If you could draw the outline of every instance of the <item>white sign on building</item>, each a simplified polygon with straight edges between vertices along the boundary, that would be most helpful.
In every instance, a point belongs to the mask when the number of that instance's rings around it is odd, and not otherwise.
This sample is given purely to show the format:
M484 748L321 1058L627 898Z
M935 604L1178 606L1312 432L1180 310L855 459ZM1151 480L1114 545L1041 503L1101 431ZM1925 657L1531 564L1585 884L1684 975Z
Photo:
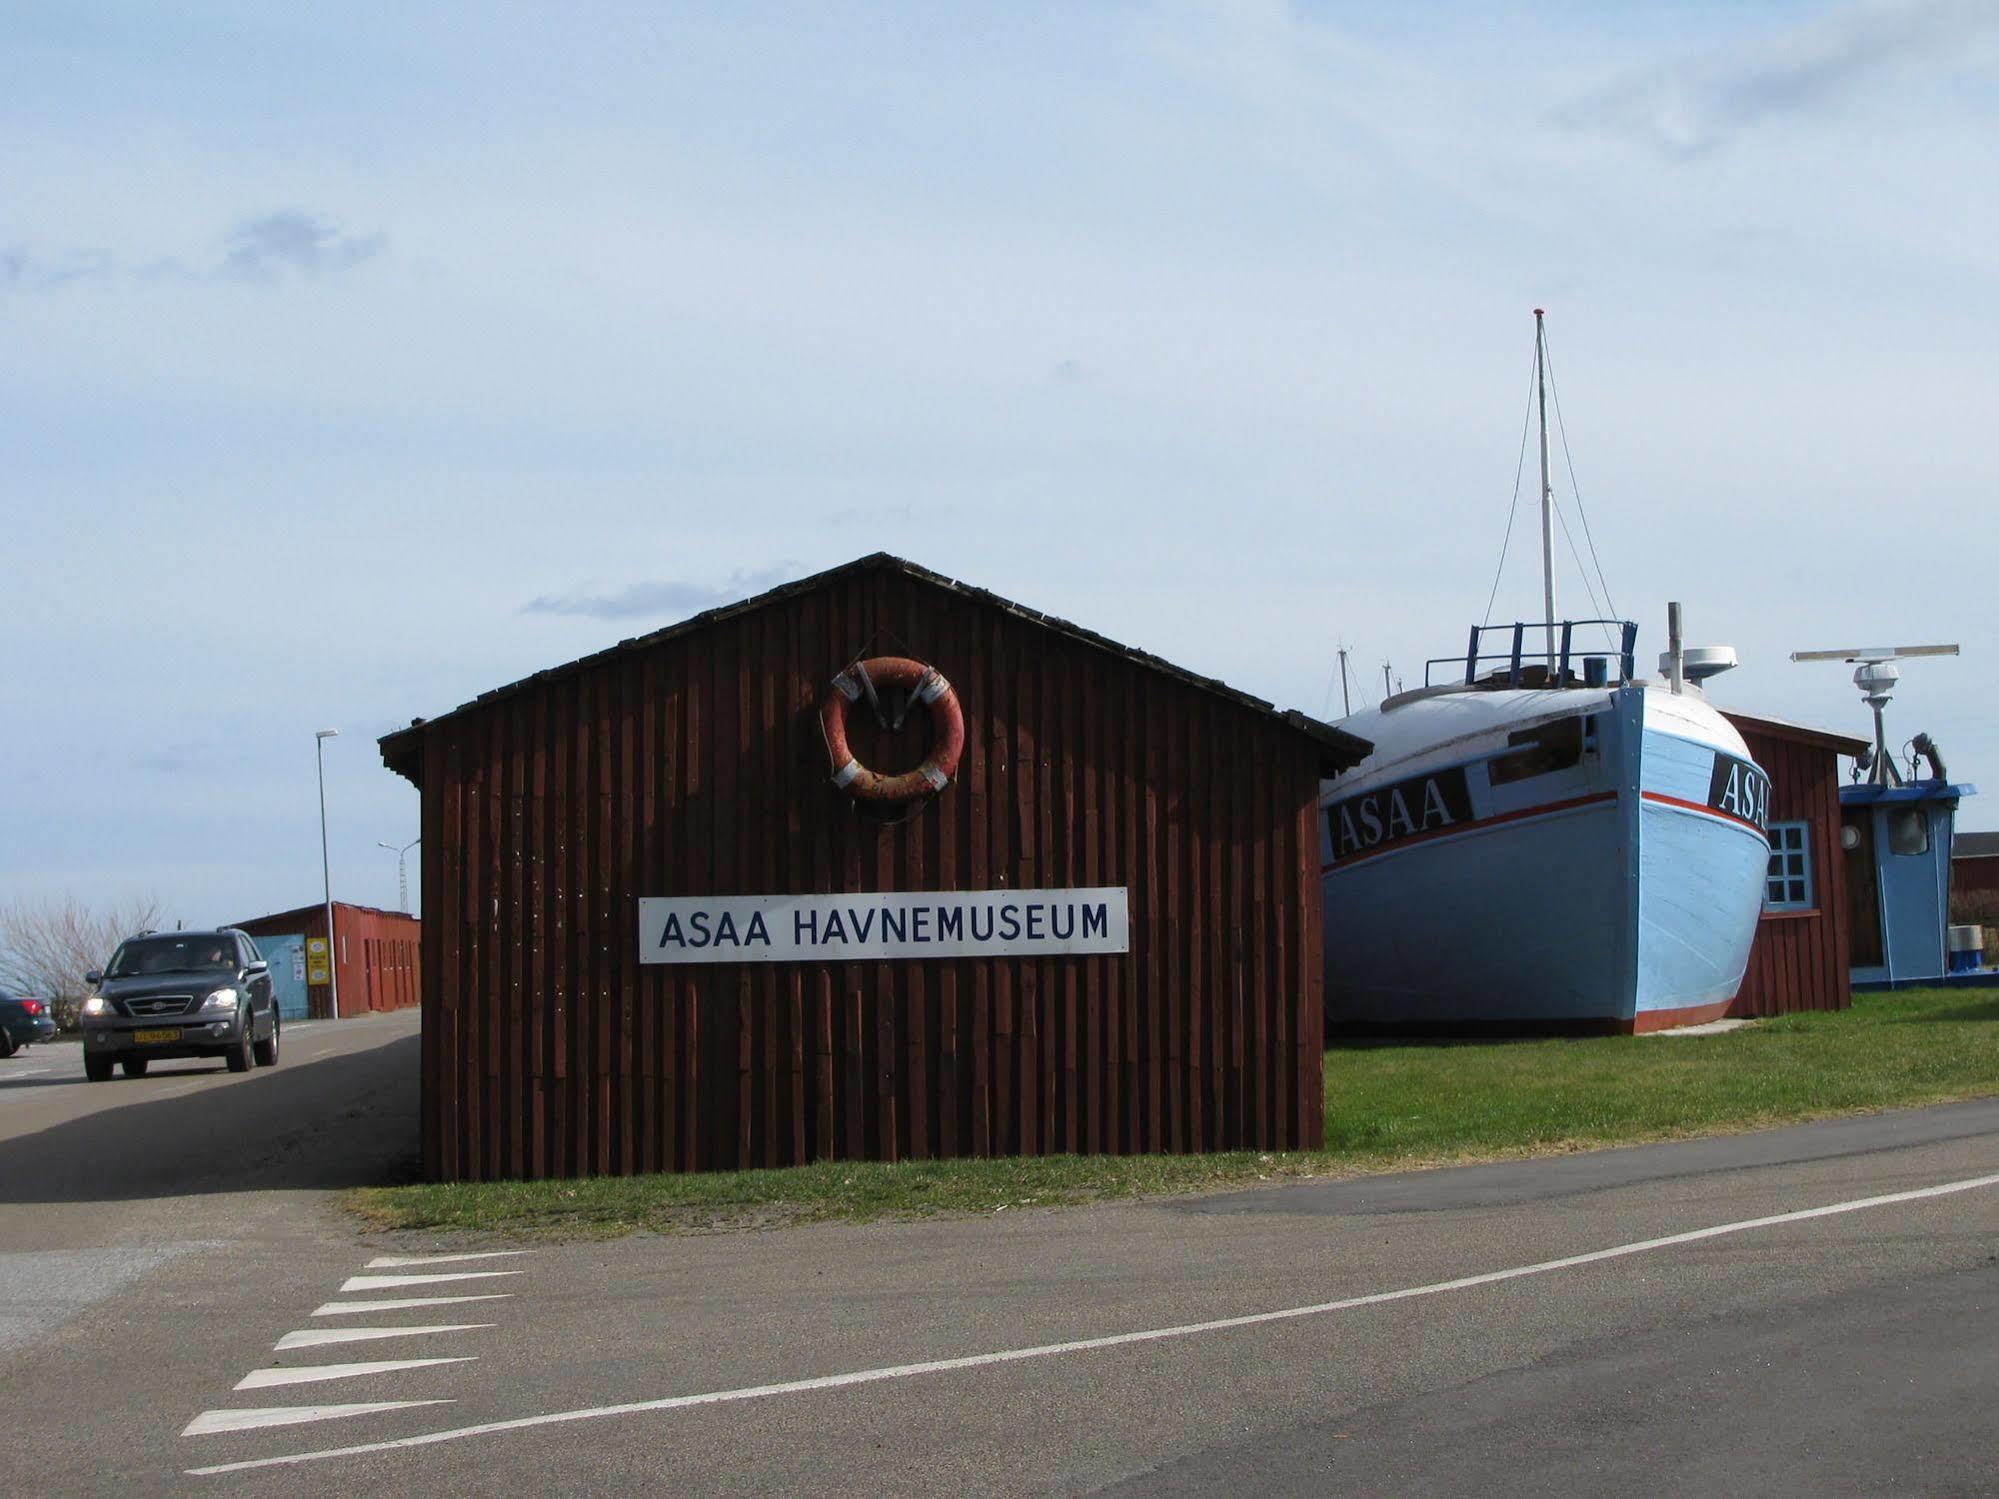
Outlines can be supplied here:
M1130 948L1126 887L1078 889L856 893L821 895L641 898L640 903L640 960L644 963L724 963L1119 954Z

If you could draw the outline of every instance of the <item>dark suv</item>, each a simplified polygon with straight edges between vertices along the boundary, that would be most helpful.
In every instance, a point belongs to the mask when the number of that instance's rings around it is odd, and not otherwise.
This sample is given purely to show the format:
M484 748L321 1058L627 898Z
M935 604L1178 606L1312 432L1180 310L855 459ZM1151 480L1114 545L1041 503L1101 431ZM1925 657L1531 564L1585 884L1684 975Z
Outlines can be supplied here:
M128 1076L142 1076L153 1058L223 1057L233 1073L278 1061L280 1022L268 967L247 933L228 929L139 934L121 943L104 972L85 976L97 989L81 1009L85 1074L91 1081L109 1080L115 1061Z

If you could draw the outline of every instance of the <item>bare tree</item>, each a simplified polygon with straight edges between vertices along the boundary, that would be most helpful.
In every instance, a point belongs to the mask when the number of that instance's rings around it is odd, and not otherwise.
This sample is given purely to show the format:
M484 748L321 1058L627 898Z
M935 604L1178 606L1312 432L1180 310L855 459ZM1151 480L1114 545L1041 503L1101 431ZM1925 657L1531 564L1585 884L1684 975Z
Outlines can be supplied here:
M0 907L0 985L23 995L48 998L59 1026L74 1030L83 999L90 993L83 975L102 967L120 940L155 923L161 906L157 898L141 898L97 910L68 895L38 900L19 900Z

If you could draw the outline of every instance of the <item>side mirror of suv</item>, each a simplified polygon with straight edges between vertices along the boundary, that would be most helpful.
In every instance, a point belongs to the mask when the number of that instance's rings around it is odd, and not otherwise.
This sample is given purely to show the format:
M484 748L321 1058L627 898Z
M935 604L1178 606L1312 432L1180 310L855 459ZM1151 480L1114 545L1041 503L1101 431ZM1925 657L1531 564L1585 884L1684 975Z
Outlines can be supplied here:
M244 970L245 976L255 977L269 972L269 964L265 961L260 960L250 963Z
M104 976L101 970L92 969L84 975L84 981L88 984L94 986L102 982Z

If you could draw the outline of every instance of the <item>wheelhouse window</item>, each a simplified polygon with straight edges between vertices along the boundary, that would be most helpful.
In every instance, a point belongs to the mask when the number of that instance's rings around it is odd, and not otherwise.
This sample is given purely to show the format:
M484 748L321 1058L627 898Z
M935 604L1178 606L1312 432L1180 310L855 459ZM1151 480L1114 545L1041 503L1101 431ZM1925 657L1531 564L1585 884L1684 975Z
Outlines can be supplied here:
M1923 808L1891 808L1886 818L1890 854L1898 855L1915 855L1928 853L1930 849L1930 826L1927 813Z
M1578 765L1584 752L1585 725L1583 715L1572 715L1509 734L1507 750L1490 761L1488 766L1489 784L1497 786L1532 778ZM1594 731L1593 719L1588 727Z
M1802 822L1772 823L1769 832L1770 850L1766 881L1765 909L1774 911L1811 909L1813 903L1808 834L1809 824Z

